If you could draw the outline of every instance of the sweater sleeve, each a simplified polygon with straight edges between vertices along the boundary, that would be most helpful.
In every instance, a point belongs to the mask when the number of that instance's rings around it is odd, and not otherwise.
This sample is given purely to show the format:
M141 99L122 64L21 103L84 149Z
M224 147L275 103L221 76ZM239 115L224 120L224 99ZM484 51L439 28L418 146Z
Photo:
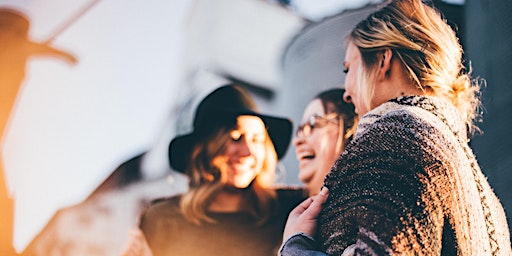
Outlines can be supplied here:
M348 145L346 150L337 161L326 178L325 183L330 192L328 200L319 217L320 237L324 251L330 255L388 255L394 252L412 254L433 251L439 252L443 222L443 212L437 204L439 195L435 193L426 193L433 184L427 170L439 165L438 161L429 155L431 150L426 135L431 132L418 120L408 115L399 115L383 118L375 123Z
M326 254L320 251L320 249L315 240L303 233L297 233L289 238L284 242L279 250L279 256L326 256Z

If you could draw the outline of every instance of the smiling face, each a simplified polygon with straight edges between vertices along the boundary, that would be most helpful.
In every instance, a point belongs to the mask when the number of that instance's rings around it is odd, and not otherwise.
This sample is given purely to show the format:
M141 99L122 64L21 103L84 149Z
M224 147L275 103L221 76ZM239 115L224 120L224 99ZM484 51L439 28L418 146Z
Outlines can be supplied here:
M237 118L237 125L230 133L230 138L225 145L224 151L215 157L213 161L214 165L220 170L224 178L224 182L228 187L243 188L248 187L251 183L263 169L266 153L265 144L267 139L267 135L265 125L259 117L244 115Z
M299 179L305 183L306 187L311 195L317 194L322 186L326 174L327 174L342 150L338 145L343 145L343 143L338 143L339 140L343 140L342 136L343 132L343 118L330 118L320 127L314 127L308 137L304 133L300 133L294 138L293 143L295 147L296 155L299 162ZM302 123L306 123L312 117L319 117L332 116L331 113L325 113L321 99L313 99L306 108L303 115Z

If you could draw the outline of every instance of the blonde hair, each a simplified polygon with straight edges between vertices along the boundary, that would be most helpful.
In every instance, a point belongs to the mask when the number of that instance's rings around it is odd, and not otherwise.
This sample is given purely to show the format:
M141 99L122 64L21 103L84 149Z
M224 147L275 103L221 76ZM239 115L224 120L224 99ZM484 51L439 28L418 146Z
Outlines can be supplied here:
M463 50L454 30L448 24L438 10L425 4L420 0L393 0L379 10L373 13L355 27L347 39L359 48L362 60L358 76L358 87L366 101L365 104L370 107L369 99L373 92L372 81L375 81L380 63L380 53L386 49L390 49L395 57L399 59L406 75L419 88L429 95L448 99L459 111L471 133L478 130L475 124L479 117L479 108L481 104L479 97L480 85L479 81L470 77L470 71L466 71L462 61Z
M231 128L222 127L213 132L203 140L195 145L191 154L191 163L187 170L190 179L189 182L190 187L189 191L182 196L180 202L181 211L188 220L199 225L202 221L215 223L214 219L210 218L207 214L207 210L214 197L223 189L226 178L222 176L224 174L213 163L214 158L223 152L226 142L231 139L230 134ZM265 135L265 149L266 153L262 169L250 186L244 191L245 202L249 202L247 211L261 223L266 221L270 215L276 196L273 188L275 177L275 170L277 163L277 154L268 133Z

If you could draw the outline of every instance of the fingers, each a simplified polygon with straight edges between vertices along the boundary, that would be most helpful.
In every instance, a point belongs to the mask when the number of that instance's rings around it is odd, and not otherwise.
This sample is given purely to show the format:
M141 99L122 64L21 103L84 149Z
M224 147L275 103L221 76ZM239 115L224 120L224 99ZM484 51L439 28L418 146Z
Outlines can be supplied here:
M308 211L308 214L310 218L316 218L319 214L321 210L323 205L326 201L328 196L329 190L325 187L323 187L319 194L315 196L309 206L305 211Z
M307 210L312 203L313 202L313 198L311 197L306 199L294 208L290 213L290 215L300 215L306 210Z
M283 242L288 238L294 234L301 232L311 236L315 234L317 218L322 208L322 205L326 202L328 194L327 188L322 188L321 192L317 196L311 197L307 199L300 204L290 212L284 231L283 236Z
M323 187L319 194L315 196L309 198L304 201L295 208L290 214L291 215L300 216L301 219L306 220L315 220L318 216L321 210L323 205L326 201L328 196L328 189L325 187Z
M307 218L316 218L321 210L322 209L322 205L326 202L328 195L328 189L325 187L323 187L319 194L315 196L309 198L305 200L297 206L291 211L290 215L304 215L309 217Z

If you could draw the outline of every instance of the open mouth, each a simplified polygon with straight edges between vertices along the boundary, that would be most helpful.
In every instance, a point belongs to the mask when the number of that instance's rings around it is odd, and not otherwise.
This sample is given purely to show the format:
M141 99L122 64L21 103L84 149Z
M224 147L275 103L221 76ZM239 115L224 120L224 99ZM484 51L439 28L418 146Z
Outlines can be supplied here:
M299 156L299 160L310 160L315 158L315 154L314 153L304 152L305 153L301 153Z

